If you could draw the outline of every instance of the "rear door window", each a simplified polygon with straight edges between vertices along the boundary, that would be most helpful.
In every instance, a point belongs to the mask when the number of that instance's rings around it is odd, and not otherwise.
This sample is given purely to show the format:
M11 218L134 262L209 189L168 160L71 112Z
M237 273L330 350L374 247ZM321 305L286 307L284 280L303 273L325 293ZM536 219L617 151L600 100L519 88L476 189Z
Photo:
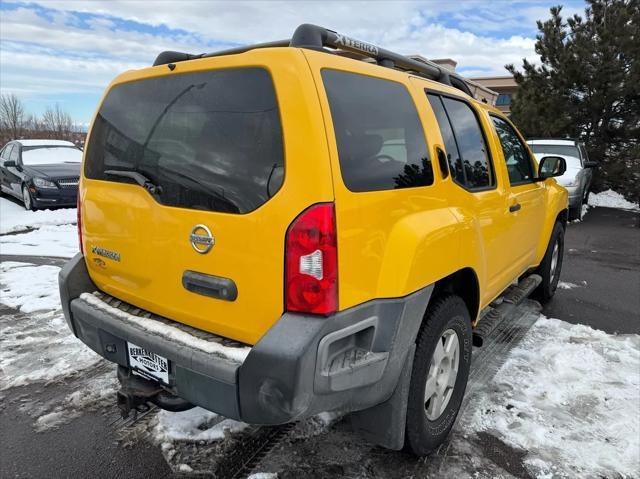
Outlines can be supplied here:
M446 151L447 157L454 181L466 189L471 190L482 190L494 187L496 183L493 169L482 128L472 108L464 101L440 94L427 92L427 97L433 110L440 129Z
M322 77L330 108L334 127L342 177L346 187L354 192L374 191L425 186L433 184L433 171L422 126L414 103L405 85L391 81L324 68Z
M158 187L157 200L164 205L230 213L247 213L259 207L278 191L284 179L284 158L282 133L278 105L272 80L268 72L261 68L238 68L167 76L132 82L115 87L106 97L96 117L87 148L85 175L92 179L125 182L133 182L130 178L104 173L109 170L140 173Z
M471 108L466 102L448 97L441 97L451 123L462 162L465 185L470 189L482 189L491 187L495 185L493 174L488 155L483 133L481 127L475 114Z
M453 132L443 104L440 96L432 94L427 94L428 99L434 111L444 144L450 171L454 180L460 184L465 184L465 178L461 159Z

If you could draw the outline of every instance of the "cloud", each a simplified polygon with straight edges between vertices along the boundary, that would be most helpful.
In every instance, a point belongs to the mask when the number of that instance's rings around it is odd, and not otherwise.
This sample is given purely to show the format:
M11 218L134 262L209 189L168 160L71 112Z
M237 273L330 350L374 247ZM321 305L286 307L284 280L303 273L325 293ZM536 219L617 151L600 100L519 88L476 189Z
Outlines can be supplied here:
M429 1L307 2L281 1L206 2L202 1L130 1L120 2L110 1L40 0L27 4L4 4L0 21L0 66L2 70L0 85L3 91L20 91L26 94L43 96L78 91L99 94L113 77L123 70L150 65L157 54L165 49L197 53L216 50L232 46L288 38L300 23L316 23L406 54L418 53L430 58L450 57L456 60L461 71L487 74L506 74L505 63L519 63L523 57L536 61L533 45L534 17L541 16L548 7L538 2L523 4L515 12L503 7L497 12L493 3L479 0L460 2Z

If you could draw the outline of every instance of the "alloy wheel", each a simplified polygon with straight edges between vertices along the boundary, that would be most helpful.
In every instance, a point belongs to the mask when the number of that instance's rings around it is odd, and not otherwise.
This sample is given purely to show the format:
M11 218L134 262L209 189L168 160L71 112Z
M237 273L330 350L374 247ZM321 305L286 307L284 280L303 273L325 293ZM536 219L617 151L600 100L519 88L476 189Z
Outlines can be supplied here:
M551 282L552 284L555 279L557 272L558 261L559 255L559 243L556 239L552 253L550 269L550 284Z
M425 387L424 404L426 417L431 421L438 419L447 407L453 393L457 378L459 366L460 354L459 341L457 333L452 329L447 329L438 340L431 361Z
M31 210L32 208L32 201L31 196L26 186L23 186L23 199L24 205L27 210Z

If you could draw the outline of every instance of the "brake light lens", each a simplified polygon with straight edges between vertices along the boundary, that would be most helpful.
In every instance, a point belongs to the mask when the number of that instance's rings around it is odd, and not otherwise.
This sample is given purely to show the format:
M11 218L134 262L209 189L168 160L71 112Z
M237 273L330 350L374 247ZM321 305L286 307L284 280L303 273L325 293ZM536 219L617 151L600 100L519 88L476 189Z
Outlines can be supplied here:
M78 190L77 203L77 229L78 233L79 249L81 254L84 254L83 248L82 233L81 207L80 193Z
M286 235L285 266L285 302L287 311L323 315L327 315L336 311L338 307L337 243L336 232L335 211L333 203L321 203L312 206L301 213L290 226Z

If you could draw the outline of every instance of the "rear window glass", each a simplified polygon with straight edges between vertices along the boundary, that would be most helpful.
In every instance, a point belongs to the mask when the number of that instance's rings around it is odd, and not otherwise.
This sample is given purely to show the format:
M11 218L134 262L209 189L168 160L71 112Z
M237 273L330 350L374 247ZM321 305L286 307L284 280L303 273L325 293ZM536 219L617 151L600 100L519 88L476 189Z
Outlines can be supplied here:
M231 213L247 213L259 207L278 191L284 179L284 159L282 135L278 106L272 80L268 72L261 68L243 68L174 75L127 83L114 88L108 95L101 106L93 126L87 150L85 174L88 178L124 182L134 182L129 178L104 171L133 172L141 174L157 187L156 199L164 205Z
M322 76L331 111L343 181L349 190L359 192L424 186L433 184L433 172L422 127L414 103L405 87L400 83L334 70L324 69Z
M71 147L47 146L43 147L23 147L22 152L22 163L25 165L45 165L67 163L81 163L82 159L82 152L79 148Z

